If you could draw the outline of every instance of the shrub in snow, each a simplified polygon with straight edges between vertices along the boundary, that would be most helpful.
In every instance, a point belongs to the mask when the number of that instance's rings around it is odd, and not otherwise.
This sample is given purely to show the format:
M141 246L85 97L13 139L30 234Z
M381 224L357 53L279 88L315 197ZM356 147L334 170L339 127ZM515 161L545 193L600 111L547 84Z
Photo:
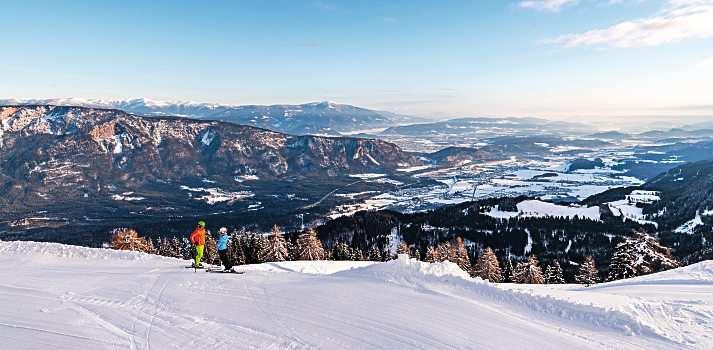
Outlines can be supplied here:
M113 231L111 245L114 249L121 250L125 250L138 251L148 253L153 253L156 251L150 241L143 237L139 237L137 232L133 229L121 228Z
M313 229L309 229L307 233L302 234L298 237L297 242L296 248L297 254L296 258L299 260L321 260L325 259L325 251L320 240L319 240L317 236L317 232Z
M531 255L527 261L518 263L513 273L513 277L512 278L514 282L524 284L544 284L544 277L541 269L539 266L539 261L535 255Z
M575 281L580 284L587 286L598 283L599 281L599 272L597 268L593 256L586 256L584 262L580 266L579 271L575 277Z
M563 275L563 271L558 261L554 260L553 262L548 265L545 271L545 284L562 284L566 283Z
M501 269L497 258L495 254L492 249L488 247L481 256L480 256L471 273L471 275L487 280L491 282L501 282L502 276Z
M666 270L680 266L679 262L672 257L671 250L663 246L654 238L645 234L638 234L633 237L627 239L623 242L617 245L611 261L609 274L607 280L614 280L638 276Z

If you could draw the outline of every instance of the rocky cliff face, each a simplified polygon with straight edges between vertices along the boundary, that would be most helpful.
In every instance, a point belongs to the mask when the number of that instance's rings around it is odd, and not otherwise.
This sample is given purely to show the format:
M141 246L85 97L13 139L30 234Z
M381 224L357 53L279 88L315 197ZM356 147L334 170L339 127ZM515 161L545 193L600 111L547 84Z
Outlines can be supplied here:
M87 168L91 165L104 164L103 168L94 171L117 173L139 176L179 178L186 175L231 177L245 175L273 178L288 175L308 176L318 172L337 177L342 172L383 171L418 162L415 157L400 150L396 145L376 140L349 138L332 138L312 136L294 136L252 127L220 122L167 117L141 117L114 110L51 106L0 107L0 144L2 148L3 172L10 170L18 175L24 172L29 175L33 168L37 172L51 169L42 165L51 162L72 162L64 168Z

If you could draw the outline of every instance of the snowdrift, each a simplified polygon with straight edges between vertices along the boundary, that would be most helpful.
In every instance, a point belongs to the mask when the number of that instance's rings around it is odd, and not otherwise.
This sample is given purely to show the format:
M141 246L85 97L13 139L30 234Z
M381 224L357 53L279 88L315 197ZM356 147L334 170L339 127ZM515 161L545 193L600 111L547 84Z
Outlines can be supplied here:
M656 327L637 317L633 311L642 306L635 300L622 296L609 296L605 305L596 305L599 297L575 298L565 298L561 293L548 293L547 286L539 286L545 293L534 293L524 290L499 288L497 284L492 284L479 278L472 278L455 264L450 262L428 263L401 256L396 260L370 266L365 268L338 273L341 276L378 279L388 283L393 283L422 290L427 290L465 299L481 299L486 298L500 305L522 308L535 312L540 316L560 318L569 322L575 322L598 329L607 328L623 332L629 335L640 335L659 336Z

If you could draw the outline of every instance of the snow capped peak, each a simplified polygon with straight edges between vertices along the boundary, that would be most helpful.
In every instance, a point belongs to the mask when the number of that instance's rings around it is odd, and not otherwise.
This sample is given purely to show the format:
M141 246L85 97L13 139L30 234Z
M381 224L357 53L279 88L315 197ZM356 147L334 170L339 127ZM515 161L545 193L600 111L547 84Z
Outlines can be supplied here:
M68 97L66 98L25 99L9 98L11 99L0 99L0 105L45 105L68 106L76 106L96 108L116 108L139 107L151 108L192 107L216 108L221 107L236 107L235 105L189 101L182 101L178 100L170 101L152 99L148 98L114 99L107 100L103 99L80 98L74 97Z
M321 108L330 109L334 109L338 107L339 106L337 103L330 101L322 101L318 102L308 103L307 105L316 107Z

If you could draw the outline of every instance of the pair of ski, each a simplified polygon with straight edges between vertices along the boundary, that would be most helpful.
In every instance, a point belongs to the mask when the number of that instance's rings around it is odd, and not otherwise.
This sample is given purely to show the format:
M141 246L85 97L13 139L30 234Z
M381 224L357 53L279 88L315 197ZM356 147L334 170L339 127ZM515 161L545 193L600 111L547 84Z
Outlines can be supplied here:
M240 274L244 274L244 271L236 271L231 269L229 270L225 270L219 267L205 266L198 267L190 266L186 266L186 268L194 269L195 270L202 269L210 273L229 273Z

